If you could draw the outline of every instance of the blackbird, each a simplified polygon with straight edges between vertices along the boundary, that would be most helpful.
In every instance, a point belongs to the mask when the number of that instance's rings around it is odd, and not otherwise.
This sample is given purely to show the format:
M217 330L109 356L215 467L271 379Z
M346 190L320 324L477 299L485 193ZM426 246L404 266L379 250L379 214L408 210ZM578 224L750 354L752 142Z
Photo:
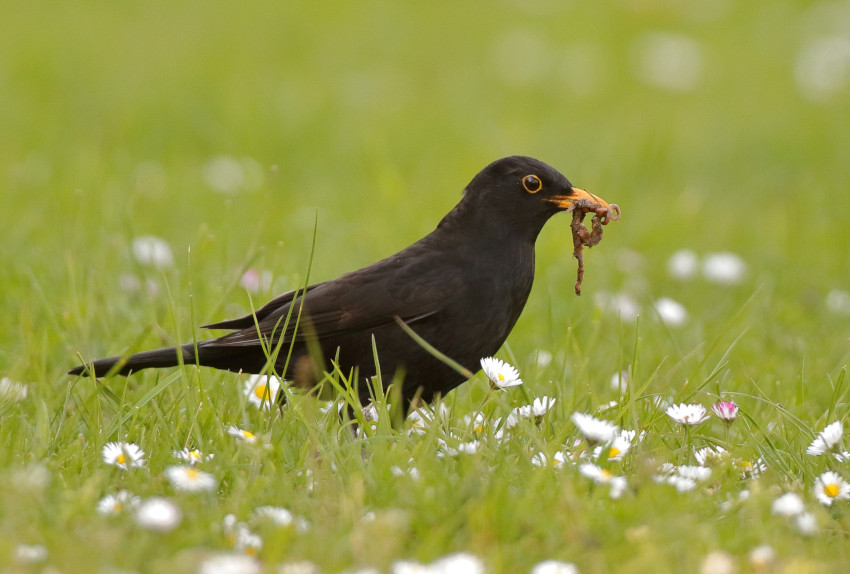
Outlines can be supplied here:
M415 398L428 402L462 384L478 367L480 359L495 354L505 341L528 299L535 271L535 242L546 221L557 213L577 209L602 215L606 224L612 213L608 203L574 186L553 167L531 157L513 156L496 160L476 175L464 190L462 198L430 234L392 256L338 278L282 294L252 314L203 326L232 331L217 338L120 357L101 359L72 369L68 374L103 376L110 372L125 375L145 368L177 366L180 362L249 373L262 373L273 361L275 372L305 388L318 383L329 366L328 360L335 360L344 374L358 368L360 381L367 382L376 375L375 349L383 382L389 382L397 374L402 375L401 396L408 408ZM410 331L467 370L454 368L410 335ZM359 384L358 391L365 405L371 394L367 384Z

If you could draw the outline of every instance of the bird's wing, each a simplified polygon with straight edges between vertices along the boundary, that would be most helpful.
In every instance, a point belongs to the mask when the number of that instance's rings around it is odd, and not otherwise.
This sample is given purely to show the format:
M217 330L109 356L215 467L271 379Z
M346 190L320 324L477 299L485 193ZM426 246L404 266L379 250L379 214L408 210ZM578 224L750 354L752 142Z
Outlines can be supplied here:
M309 288L303 299L304 310L296 333L296 324L303 297L291 297L269 312L255 326L252 315L249 326L215 340L215 346L252 346L259 344L259 336L278 341L282 332L285 341L330 337L370 329L392 322L398 317L409 324L438 313L463 293L465 287L461 274L448 272L446 257L439 259L440 265L426 252L409 248L403 252L362 269Z
M304 289L293 290L285 293L273 299L253 313L237 318L204 325L201 328L214 329L243 329L254 327L256 323L261 321L277 310L292 303L295 298L323 285L325 283L320 283L308 286Z

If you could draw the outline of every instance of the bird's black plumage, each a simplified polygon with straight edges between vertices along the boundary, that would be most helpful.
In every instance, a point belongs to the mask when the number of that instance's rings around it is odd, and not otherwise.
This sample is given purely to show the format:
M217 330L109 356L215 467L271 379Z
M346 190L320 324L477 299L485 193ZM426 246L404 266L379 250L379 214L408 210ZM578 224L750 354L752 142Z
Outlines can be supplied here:
M461 200L442 220L432 233L392 256L338 278L277 297L251 315L205 326L233 331L226 335L194 344L99 360L69 371L77 376L91 370L100 377L114 368L122 375L145 368L176 366L181 361L227 370L259 373L268 363L259 336L272 348L282 343L275 367L286 378L316 380L315 374L327 369L327 364L314 365L316 356L338 360L343 373L356 367L363 380L376 374L372 341L374 336L383 380L389 382L397 371L403 371L402 397L408 402L418 395L425 402L460 385L466 378L427 351L398 325L399 319L437 349L470 371L477 371L480 359L495 354L510 333L528 298L535 273L535 239L548 219L560 211L568 211L578 199L585 205L608 206L603 201L571 185L567 178L550 166L530 157L512 156L495 161L476 175L465 189ZM361 399L368 399L368 387L361 385ZM285 373L284 366L291 344L293 350ZM302 319L296 331L296 320L303 303Z

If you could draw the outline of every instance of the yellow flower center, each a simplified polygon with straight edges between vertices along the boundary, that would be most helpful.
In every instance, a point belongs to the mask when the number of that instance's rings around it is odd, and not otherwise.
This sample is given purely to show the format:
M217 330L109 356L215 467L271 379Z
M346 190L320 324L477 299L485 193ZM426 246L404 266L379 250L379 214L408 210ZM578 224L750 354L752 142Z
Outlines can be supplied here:
M504 375L501 373L499 373L498 376L499 381L504 381L505 379Z
M199 460L201 457L201 452L196 449L197 450L190 451L187 457L191 460Z
M119 512L122 510L122 505L120 502L116 502L113 507L114 512L118 513Z
M483 426L481 425L477 425L476 427L475 425L474 432L478 435L482 435L483 433Z
M254 434L246 430L241 430L240 428L240 430L242 434L245 439L249 439L254 437Z
M553 459L552 461L552 465L553 467L557 467L561 466L562 462L561 460L557 459Z
M267 399L269 395L267 393L267 386L263 384L255 386L254 391L255 395L260 399Z
M193 468L190 468L186 469L186 477L191 480L193 480L197 479L199 475L199 471L197 469Z
M617 448L616 447L612 447L610 448L608 458L613 458L619 455L621 451Z
M245 550L245 554L251 556L256 556L257 552L256 548L252 547L247 547Z
M831 498L837 497L839 493L839 486L836 484L828 484L823 487L824 494Z
M607 479L611 477L611 472L606 469L602 469L601 473L604 478Z
M122 453L117 457L116 462L119 464L125 464L126 462L126 458L124 454Z

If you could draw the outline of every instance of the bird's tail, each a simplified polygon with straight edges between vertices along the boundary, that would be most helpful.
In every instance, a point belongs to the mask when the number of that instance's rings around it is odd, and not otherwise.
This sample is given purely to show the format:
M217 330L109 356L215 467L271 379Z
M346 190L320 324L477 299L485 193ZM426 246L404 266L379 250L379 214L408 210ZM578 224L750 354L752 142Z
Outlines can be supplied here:
M170 347L147 351L127 356L119 356L97 360L91 363L77 366L69 371L69 375L89 375L92 369L95 377L101 377L110 373L124 375L148 368L157 368L177 366L181 361L185 363L195 363L195 348L193 344L188 344L177 347Z

